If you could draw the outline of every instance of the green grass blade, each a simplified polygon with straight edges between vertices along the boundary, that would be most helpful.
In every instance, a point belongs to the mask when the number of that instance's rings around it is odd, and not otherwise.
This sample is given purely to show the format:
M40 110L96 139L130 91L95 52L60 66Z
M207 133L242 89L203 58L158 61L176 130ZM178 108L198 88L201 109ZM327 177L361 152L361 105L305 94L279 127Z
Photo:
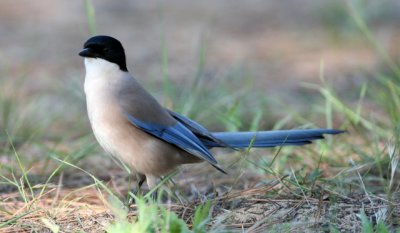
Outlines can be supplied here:
M85 0L85 5L87 20L90 36L91 35L93 36L96 35L96 25L95 14L95 10L93 4L91 0Z

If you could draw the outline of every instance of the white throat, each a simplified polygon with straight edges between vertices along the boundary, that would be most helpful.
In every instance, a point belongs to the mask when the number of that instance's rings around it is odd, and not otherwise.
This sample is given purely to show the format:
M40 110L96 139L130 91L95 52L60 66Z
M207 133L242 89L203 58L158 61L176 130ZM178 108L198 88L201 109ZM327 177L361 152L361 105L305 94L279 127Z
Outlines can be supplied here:
M121 71L118 65L116 64L100 58L85 58L84 60L86 72L84 88L87 96L90 92L94 93L104 91L109 88L116 84L121 77L123 77L125 72Z
M100 75L101 76L113 74L120 72L122 72L117 64L108 61L100 58L85 58L84 61L86 72L86 76L96 76Z

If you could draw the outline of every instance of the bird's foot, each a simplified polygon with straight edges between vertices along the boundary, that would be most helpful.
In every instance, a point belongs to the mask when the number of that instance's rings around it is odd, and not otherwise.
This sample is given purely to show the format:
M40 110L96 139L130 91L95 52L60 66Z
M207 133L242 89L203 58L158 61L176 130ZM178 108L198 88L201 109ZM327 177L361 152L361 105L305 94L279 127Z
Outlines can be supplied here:
M154 190L150 195L151 200L153 201L157 201L158 197L158 191L156 190Z
M133 189L130 193L129 191L129 196L126 205L129 206L135 203L135 197L141 196L142 195L142 191L141 187L145 181L146 179L146 177L144 175L142 178L141 176L139 180L138 180L136 189Z

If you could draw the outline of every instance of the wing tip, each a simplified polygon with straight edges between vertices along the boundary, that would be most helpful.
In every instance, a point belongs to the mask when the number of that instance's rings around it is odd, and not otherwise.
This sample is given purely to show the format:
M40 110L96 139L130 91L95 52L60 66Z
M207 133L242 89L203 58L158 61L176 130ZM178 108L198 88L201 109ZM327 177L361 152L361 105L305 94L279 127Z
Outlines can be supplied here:
M226 175L229 174L217 164L213 164L211 165L219 171Z

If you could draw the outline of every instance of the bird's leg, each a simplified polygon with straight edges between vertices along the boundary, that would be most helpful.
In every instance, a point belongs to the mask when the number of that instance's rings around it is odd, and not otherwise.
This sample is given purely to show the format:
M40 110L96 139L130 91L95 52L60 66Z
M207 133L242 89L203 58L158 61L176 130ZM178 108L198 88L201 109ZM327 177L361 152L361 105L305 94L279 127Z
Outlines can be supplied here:
M151 175L146 175L146 179L147 183L148 186L150 191L154 191L151 194L151 198L155 201L157 200L157 196L158 190L154 188L156 187L158 182L157 182L159 178L157 176Z
M131 192L135 195L133 196L138 196L141 192L141 187L146 180L146 176L142 174L136 174L136 179L137 185L136 190L134 190ZM128 205L133 204L134 202L134 198L131 194L130 197L128 201Z
M138 175L137 178L137 189L135 195L136 195L140 192L141 188L141 187L146 180L146 176L144 175Z

